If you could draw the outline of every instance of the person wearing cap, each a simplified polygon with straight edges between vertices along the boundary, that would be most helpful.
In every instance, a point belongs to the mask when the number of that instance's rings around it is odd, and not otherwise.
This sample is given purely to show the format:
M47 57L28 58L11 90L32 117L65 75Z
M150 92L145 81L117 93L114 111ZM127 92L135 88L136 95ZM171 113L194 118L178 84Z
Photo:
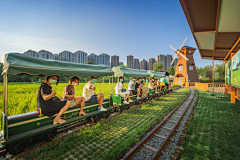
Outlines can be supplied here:
M99 93L97 94L93 91L97 88L94 85L95 82L96 84L97 78L96 76L91 76L90 80L86 83L83 89L83 96L85 99L85 103L90 103L99 102L98 112L99 111L107 111L107 109L105 109L102 105L104 99L104 95L103 93Z
M133 102L133 100L131 100L129 95L130 93L129 91L123 88L124 87L123 82L124 82L124 78L121 76L120 78L119 76L119 81L117 83L115 87L115 94L119 95L124 98L124 99L123 103L125 104L129 104L129 102ZM127 101L128 98L128 103Z
M80 79L76 76L72 77L69 81L69 83L64 89L64 91L63 96L64 100L69 100L71 103L70 107L73 107L79 104L80 104L81 108L79 113L79 117L81 115L86 115L84 111L83 113L83 108L85 104L85 100L84 97L80 97L80 96L75 97L75 91L74 86L78 86L80 81Z

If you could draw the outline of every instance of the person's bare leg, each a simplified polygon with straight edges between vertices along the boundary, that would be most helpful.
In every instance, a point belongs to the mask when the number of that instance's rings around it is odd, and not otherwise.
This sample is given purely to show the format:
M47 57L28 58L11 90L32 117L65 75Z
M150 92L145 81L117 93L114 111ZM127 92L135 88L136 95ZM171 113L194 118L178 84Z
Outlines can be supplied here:
M142 90L142 96L141 97L143 98L145 94L145 91L147 90L143 89Z
M62 108L54 119L56 121L58 121L59 119L63 120L60 118L63 113L68 109L71 103L71 102L67 100L67 101L66 105Z
M140 89L138 87L137 92L137 97L139 97L140 93Z
M132 100L130 98L130 96L131 95L127 94L128 100Z
M103 93L99 93L98 95L97 93L97 96L99 104L99 109L101 107L104 99L104 97Z
M84 111L83 110L83 109L85 105L85 101L84 97L83 97L79 98L79 99L81 103L80 104L81 106L79 114L81 114L86 115Z

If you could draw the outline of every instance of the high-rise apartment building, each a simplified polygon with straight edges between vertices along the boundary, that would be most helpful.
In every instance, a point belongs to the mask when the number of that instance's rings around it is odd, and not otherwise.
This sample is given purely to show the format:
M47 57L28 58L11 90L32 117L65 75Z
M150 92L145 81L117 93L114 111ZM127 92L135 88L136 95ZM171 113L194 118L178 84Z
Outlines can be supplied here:
M133 59L133 69L140 69L140 66L139 59Z
M148 65L149 70L153 70L153 65L156 61L156 59L154 58L150 58L149 61L149 67Z
M29 50L23 53L23 54L27 56L36 57L34 58L39 58L39 53L35 51L31 50Z
M130 55L128 56L127 57L127 65L130 67L128 68L133 68L133 58L135 58L131 55Z
M93 63L93 64L97 65L98 63L98 56L96 54L92 53L89 55L88 56L87 62L88 61L92 61Z
M119 56L115 55L114 55L112 56L111 57L111 68L117 66L119 66Z
M72 53L68 51L63 51L59 53L59 60L63 61L74 62L75 62L75 55Z
M50 52L45 50L41 50L37 53L39 54L39 58L46 59L54 59L54 57L53 53Z
M165 67L167 72L168 70L168 69L171 65L172 59L172 55L166 55L166 66Z
M140 63L140 69L144 70L148 70L148 63L144 58Z
M177 65L178 59L179 58L175 58L173 65L173 66Z
M87 57L88 57L86 52L81 51L77 51L74 53L75 57L75 62L78 63L86 63L87 61Z
M110 67L110 56L108 54L102 53L104 54L100 54L98 57L98 65L106 65Z
M161 54L157 56L157 63L161 63L162 61L163 65L162 71L166 71L166 56Z

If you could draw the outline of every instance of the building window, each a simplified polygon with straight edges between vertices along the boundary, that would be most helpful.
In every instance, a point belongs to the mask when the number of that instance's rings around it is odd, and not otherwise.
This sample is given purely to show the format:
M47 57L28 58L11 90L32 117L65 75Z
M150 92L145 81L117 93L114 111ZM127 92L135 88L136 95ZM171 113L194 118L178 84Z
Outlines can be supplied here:
M189 70L193 70L193 65L189 65Z
M183 66L179 66L179 70L180 72L183 68Z

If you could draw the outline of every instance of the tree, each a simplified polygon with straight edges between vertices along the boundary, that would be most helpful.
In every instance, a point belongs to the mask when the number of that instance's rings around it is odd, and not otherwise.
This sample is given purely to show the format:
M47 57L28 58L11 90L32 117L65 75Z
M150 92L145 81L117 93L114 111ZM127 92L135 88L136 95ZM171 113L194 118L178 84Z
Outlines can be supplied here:
M84 64L94 64L93 61L88 61Z
M175 75L176 68L176 64L175 66L170 66L168 69L169 74L171 75Z
M129 68L128 63L127 65L121 64L120 67L127 68Z
M215 79L222 80L224 81L225 77L225 63L223 62L220 64L216 64L215 67L215 73L217 74L217 78Z
M163 63L162 62L160 63L155 62L153 65L153 71L160 72L161 71L163 67Z

